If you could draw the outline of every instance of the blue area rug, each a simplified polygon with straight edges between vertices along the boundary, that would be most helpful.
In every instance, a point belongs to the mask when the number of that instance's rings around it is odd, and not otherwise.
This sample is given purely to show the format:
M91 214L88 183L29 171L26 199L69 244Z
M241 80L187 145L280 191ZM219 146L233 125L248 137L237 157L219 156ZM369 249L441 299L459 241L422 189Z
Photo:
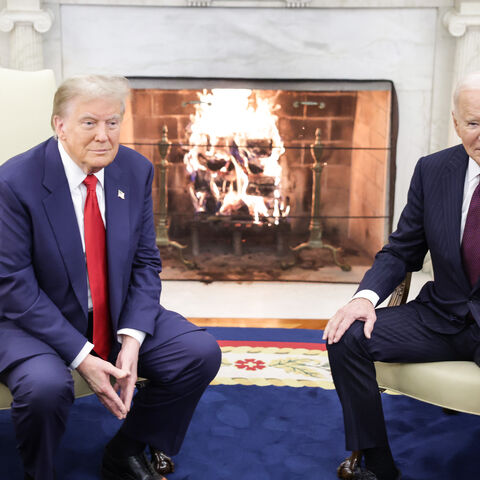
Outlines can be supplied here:
M341 411L335 391L318 388L266 387L235 385L209 386L198 407L181 452L175 459L177 470L167 480L334 480L336 466L347 454L344 448L343 424ZM441 409L401 396L383 395L383 403L393 452L405 480L451 480L479 478L476 456L480 439L480 417L463 414L451 416L443 414ZM94 396L77 400L72 409L63 443L58 456L59 480L97 480L103 447L121 424L109 415ZM252 340L305 342L321 342L321 331L307 330L211 328L211 333L220 340ZM14 435L8 411L0 412L0 480L23 480L21 465L15 447Z

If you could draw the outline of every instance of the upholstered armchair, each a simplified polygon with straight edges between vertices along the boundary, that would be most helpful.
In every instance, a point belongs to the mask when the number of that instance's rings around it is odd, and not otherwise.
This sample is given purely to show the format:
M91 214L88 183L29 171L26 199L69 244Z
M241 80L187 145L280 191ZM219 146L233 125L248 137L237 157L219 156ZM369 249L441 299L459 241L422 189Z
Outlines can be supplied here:
M375 366L378 384L381 391L389 390L398 393L441 407L445 410L462 412L480 415L480 368L472 361L446 361L444 362L414 363L409 364L376 362ZM359 464L362 458L362 451L354 451L351 456L338 467L338 477L345 480L353 478L353 472ZM391 297L388 306L394 306L406 303L410 287L411 273L408 273L404 281L397 288Z
M50 118L55 87L54 71L48 70L29 72L0 68L0 165L13 156L30 148L52 135L52 130L50 126ZM11 400L9 389L0 383L0 409L10 408Z
M16 154L23 152L46 139L53 134L50 124L50 118L54 93L56 88L53 71L47 70L29 72L0 68L0 165Z
M0 165L13 156L25 151L50 137L53 133L50 123L54 94L56 90L54 73L50 70L31 72L20 71L0 68ZM151 449L152 457L155 467L159 473L163 474L172 472L174 467L171 459L161 452ZM77 372L73 371L75 397L77 398L93 394L87 383ZM0 410L10 408L12 399L9 389L0 382ZM140 388L147 380L139 379L136 386Z
M0 68L0 164L17 154L25 151L46 139L53 134L50 123L53 99L56 88L54 73L50 70L45 70L33 72L29 72ZM77 373L73 372L75 383L75 396L81 397L92 393L85 381ZM9 409L12 399L7 387L0 383L0 409Z

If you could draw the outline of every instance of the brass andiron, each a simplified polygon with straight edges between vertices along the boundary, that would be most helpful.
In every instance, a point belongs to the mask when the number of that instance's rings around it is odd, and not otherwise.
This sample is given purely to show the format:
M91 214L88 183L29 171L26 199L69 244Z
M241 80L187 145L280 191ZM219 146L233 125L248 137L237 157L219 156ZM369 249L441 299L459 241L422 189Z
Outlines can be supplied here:
M189 268L195 268L195 264L192 262L185 259L183 255L183 251L187 246L174 241L170 240L168 236L167 215L168 198L167 195L167 175L168 163L167 158L171 145L168 139L168 129L165 124L162 129L162 136L158 146L160 157L160 161L158 169L159 185L159 217L156 230L156 242L158 247L167 246L171 246L179 250L179 255L182 262Z
M332 253L334 262L344 271L350 271L352 266L340 262L337 257L337 253L342 249L324 243L322 239L322 229L320 216L321 182L321 174L325 163L321 163L323 148L320 139L321 130L317 127L315 134L315 144L311 146L312 151L315 162L313 168L313 188L312 211L310 226L310 235L308 241L292 248L296 258L301 250L308 248L329 249Z

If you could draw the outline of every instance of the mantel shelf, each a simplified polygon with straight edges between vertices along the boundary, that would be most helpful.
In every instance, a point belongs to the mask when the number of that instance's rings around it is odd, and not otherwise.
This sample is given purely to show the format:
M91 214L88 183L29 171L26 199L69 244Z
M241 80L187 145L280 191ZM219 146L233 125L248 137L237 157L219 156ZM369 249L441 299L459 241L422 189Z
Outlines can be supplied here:
M207 8L217 7L218 8L252 8L429 8L454 7L454 0L81 0L49 0L49 3L60 4L117 6L174 7Z

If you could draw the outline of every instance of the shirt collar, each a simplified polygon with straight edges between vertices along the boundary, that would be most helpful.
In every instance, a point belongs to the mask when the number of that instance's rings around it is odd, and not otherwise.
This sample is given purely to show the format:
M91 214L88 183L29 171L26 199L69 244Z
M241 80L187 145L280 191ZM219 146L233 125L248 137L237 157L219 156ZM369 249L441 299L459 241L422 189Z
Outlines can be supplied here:
M469 161L467 171L467 178L469 182L474 181L472 180L478 179L478 175L480 175L480 165L474 160L470 157L469 156Z
M86 177L86 175L78 165L74 162L66 151L63 145L59 139L58 143L58 147L61 158L64 168L70 190L73 190L79 187L83 182ZM104 184L104 169L102 169L94 174L97 178L103 190Z

